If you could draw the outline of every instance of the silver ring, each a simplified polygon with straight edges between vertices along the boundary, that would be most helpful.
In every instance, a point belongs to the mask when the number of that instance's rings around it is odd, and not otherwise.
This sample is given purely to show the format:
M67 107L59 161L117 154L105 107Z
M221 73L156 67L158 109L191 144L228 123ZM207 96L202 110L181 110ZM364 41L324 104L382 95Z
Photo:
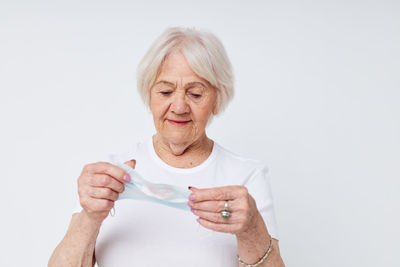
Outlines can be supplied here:
M224 210L220 212L221 216L225 219L229 218L230 216L230 212L228 208L229 208L228 201L225 201Z

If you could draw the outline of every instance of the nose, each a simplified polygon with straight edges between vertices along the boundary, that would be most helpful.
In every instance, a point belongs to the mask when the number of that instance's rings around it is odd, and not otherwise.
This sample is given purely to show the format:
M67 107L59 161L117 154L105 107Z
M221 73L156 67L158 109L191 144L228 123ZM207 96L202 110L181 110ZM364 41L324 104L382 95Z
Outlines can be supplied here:
M173 98L172 100L171 107L171 111L176 114L183 114L188 113L190 112L190 108L187 102L186 97L184 92L182 93L176 93Z

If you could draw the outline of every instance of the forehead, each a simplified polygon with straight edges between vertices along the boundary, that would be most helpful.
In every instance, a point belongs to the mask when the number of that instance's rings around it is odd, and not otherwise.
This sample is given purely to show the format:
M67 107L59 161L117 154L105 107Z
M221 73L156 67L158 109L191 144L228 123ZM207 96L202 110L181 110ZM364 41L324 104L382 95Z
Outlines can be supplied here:
M184 55L180 52L173 52L167 57L162 66L159 74L156 80L156 82L163 80L173 83L181 83L198 82L205 83L205 81L195 73L193 71L188 64Z
M194 81L192 82L188 82L183 84L182 86L186 88L194 88L192 87L201 88L207 88L207 84L199 81ZM156 87L161 86L166 86L170 87L175 88L177 87L177 83L172 82L167 80L159 79L161 80L156 81L155 85Z

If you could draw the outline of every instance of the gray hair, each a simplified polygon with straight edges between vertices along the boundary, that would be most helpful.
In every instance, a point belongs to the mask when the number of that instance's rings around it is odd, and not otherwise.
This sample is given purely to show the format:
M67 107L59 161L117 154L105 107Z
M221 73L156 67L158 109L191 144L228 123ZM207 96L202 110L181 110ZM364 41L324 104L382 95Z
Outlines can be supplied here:
M172 27L166 29L161 36L156 39L138 65L137 74L137 88L146 106L149 107L150 95L150 91L160 72L166 57L175 51L179 51L183 54L194 73L212 85L217 91L217 98L216 109L218 114L224 110L233 97L234 93L234 79L231 65L224 47L220 40L212 33L191 28Z

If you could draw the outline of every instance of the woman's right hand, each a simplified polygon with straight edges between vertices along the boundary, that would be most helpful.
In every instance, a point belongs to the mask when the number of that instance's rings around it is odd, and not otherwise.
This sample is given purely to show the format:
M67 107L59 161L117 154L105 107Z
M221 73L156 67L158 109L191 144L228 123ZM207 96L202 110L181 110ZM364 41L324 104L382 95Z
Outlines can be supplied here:
M130 176L122 169L108 162L99 162L85 165L78 179L78 193L83 211L93 222L100 223L107 217L110 210L114 207L114 203L118 198L120 193L124 192L124 184L130 181ZM131 160L124 163L133 168L135 167L136 162L135 160Z

